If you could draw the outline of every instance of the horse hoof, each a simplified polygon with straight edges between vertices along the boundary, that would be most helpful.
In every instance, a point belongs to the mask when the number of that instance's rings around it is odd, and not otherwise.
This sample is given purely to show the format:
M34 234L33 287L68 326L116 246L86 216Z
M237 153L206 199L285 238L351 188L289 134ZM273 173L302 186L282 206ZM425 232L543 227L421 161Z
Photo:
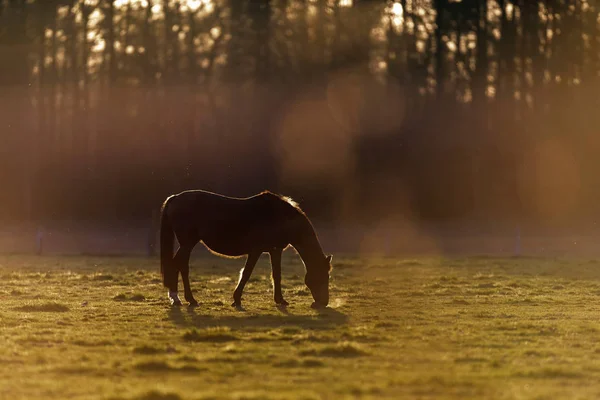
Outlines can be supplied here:
M311 304L311 308L316 309L324 309L328 306L325 306L316 302L314 302Z
M179 300L171 300L171 305L174 306L182 306L182 302Z
M198 307L199 305L199 304L196 300L192 300L190 301L189 302L189 307Z
M289 305L290 304L286 301L282 299L278 301L276 301L276 305L279 306L285 307Z

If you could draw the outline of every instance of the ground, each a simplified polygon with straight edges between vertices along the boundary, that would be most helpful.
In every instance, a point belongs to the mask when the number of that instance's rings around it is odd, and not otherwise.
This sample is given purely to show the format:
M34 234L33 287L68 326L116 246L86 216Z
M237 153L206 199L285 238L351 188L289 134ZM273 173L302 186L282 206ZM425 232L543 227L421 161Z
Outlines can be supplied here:
M243 298L245 312L229 307L237 273L244 260L224 260L210 255L192 259L192 283L200 308L170 308L158 271L158 260L149 258L0 256L0 398L151 400L204 399L330 399L358 398L461 399L587 399L600 397L600 264L593 260L570 260L531 258L424 258L412 259L335 257L331 283L331 307L323 312L309 308L312 300L303 282L303 268L295 254L289 253L283 263L284 296L292 304L285 310L278 309L272 301L267 257L260 260Z

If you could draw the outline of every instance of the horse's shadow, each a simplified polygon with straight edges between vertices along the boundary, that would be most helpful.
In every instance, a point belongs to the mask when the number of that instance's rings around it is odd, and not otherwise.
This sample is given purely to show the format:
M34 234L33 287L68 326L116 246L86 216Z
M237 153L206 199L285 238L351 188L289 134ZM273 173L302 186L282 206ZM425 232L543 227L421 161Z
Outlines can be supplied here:
M348 319L347 315L337 310L330 308L315 310L311 309L303 313L295 314L285 307L278 307L280 314L249 314L243 310L235 315L214 316L212 315L202 314L202 308L188 307L170 307L167 313L168 318L171 322L180 327L193 328L228 327L234 329L276 328L290 326L298 326L309 329L330 329L347 323Z

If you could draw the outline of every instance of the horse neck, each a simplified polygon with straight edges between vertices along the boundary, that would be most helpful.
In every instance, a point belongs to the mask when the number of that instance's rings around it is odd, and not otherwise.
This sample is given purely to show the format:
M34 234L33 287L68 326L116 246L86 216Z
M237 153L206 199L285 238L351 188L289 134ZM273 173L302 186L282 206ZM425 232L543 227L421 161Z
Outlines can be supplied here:
M304 263L307 269L307 270L312 269L313 265L318 265L318 260L326 258L315 233L309 223L309 229L303 229L301 235L295 240L291 244L298 252Z

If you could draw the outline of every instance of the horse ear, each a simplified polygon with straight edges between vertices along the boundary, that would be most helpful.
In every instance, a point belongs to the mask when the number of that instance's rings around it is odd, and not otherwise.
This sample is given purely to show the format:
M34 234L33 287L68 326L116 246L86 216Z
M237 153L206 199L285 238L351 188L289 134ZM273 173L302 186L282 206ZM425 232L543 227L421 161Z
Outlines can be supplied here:
M331 263L333 255L332 257L332 255L328 255L326 258L326 259L328 263Z

